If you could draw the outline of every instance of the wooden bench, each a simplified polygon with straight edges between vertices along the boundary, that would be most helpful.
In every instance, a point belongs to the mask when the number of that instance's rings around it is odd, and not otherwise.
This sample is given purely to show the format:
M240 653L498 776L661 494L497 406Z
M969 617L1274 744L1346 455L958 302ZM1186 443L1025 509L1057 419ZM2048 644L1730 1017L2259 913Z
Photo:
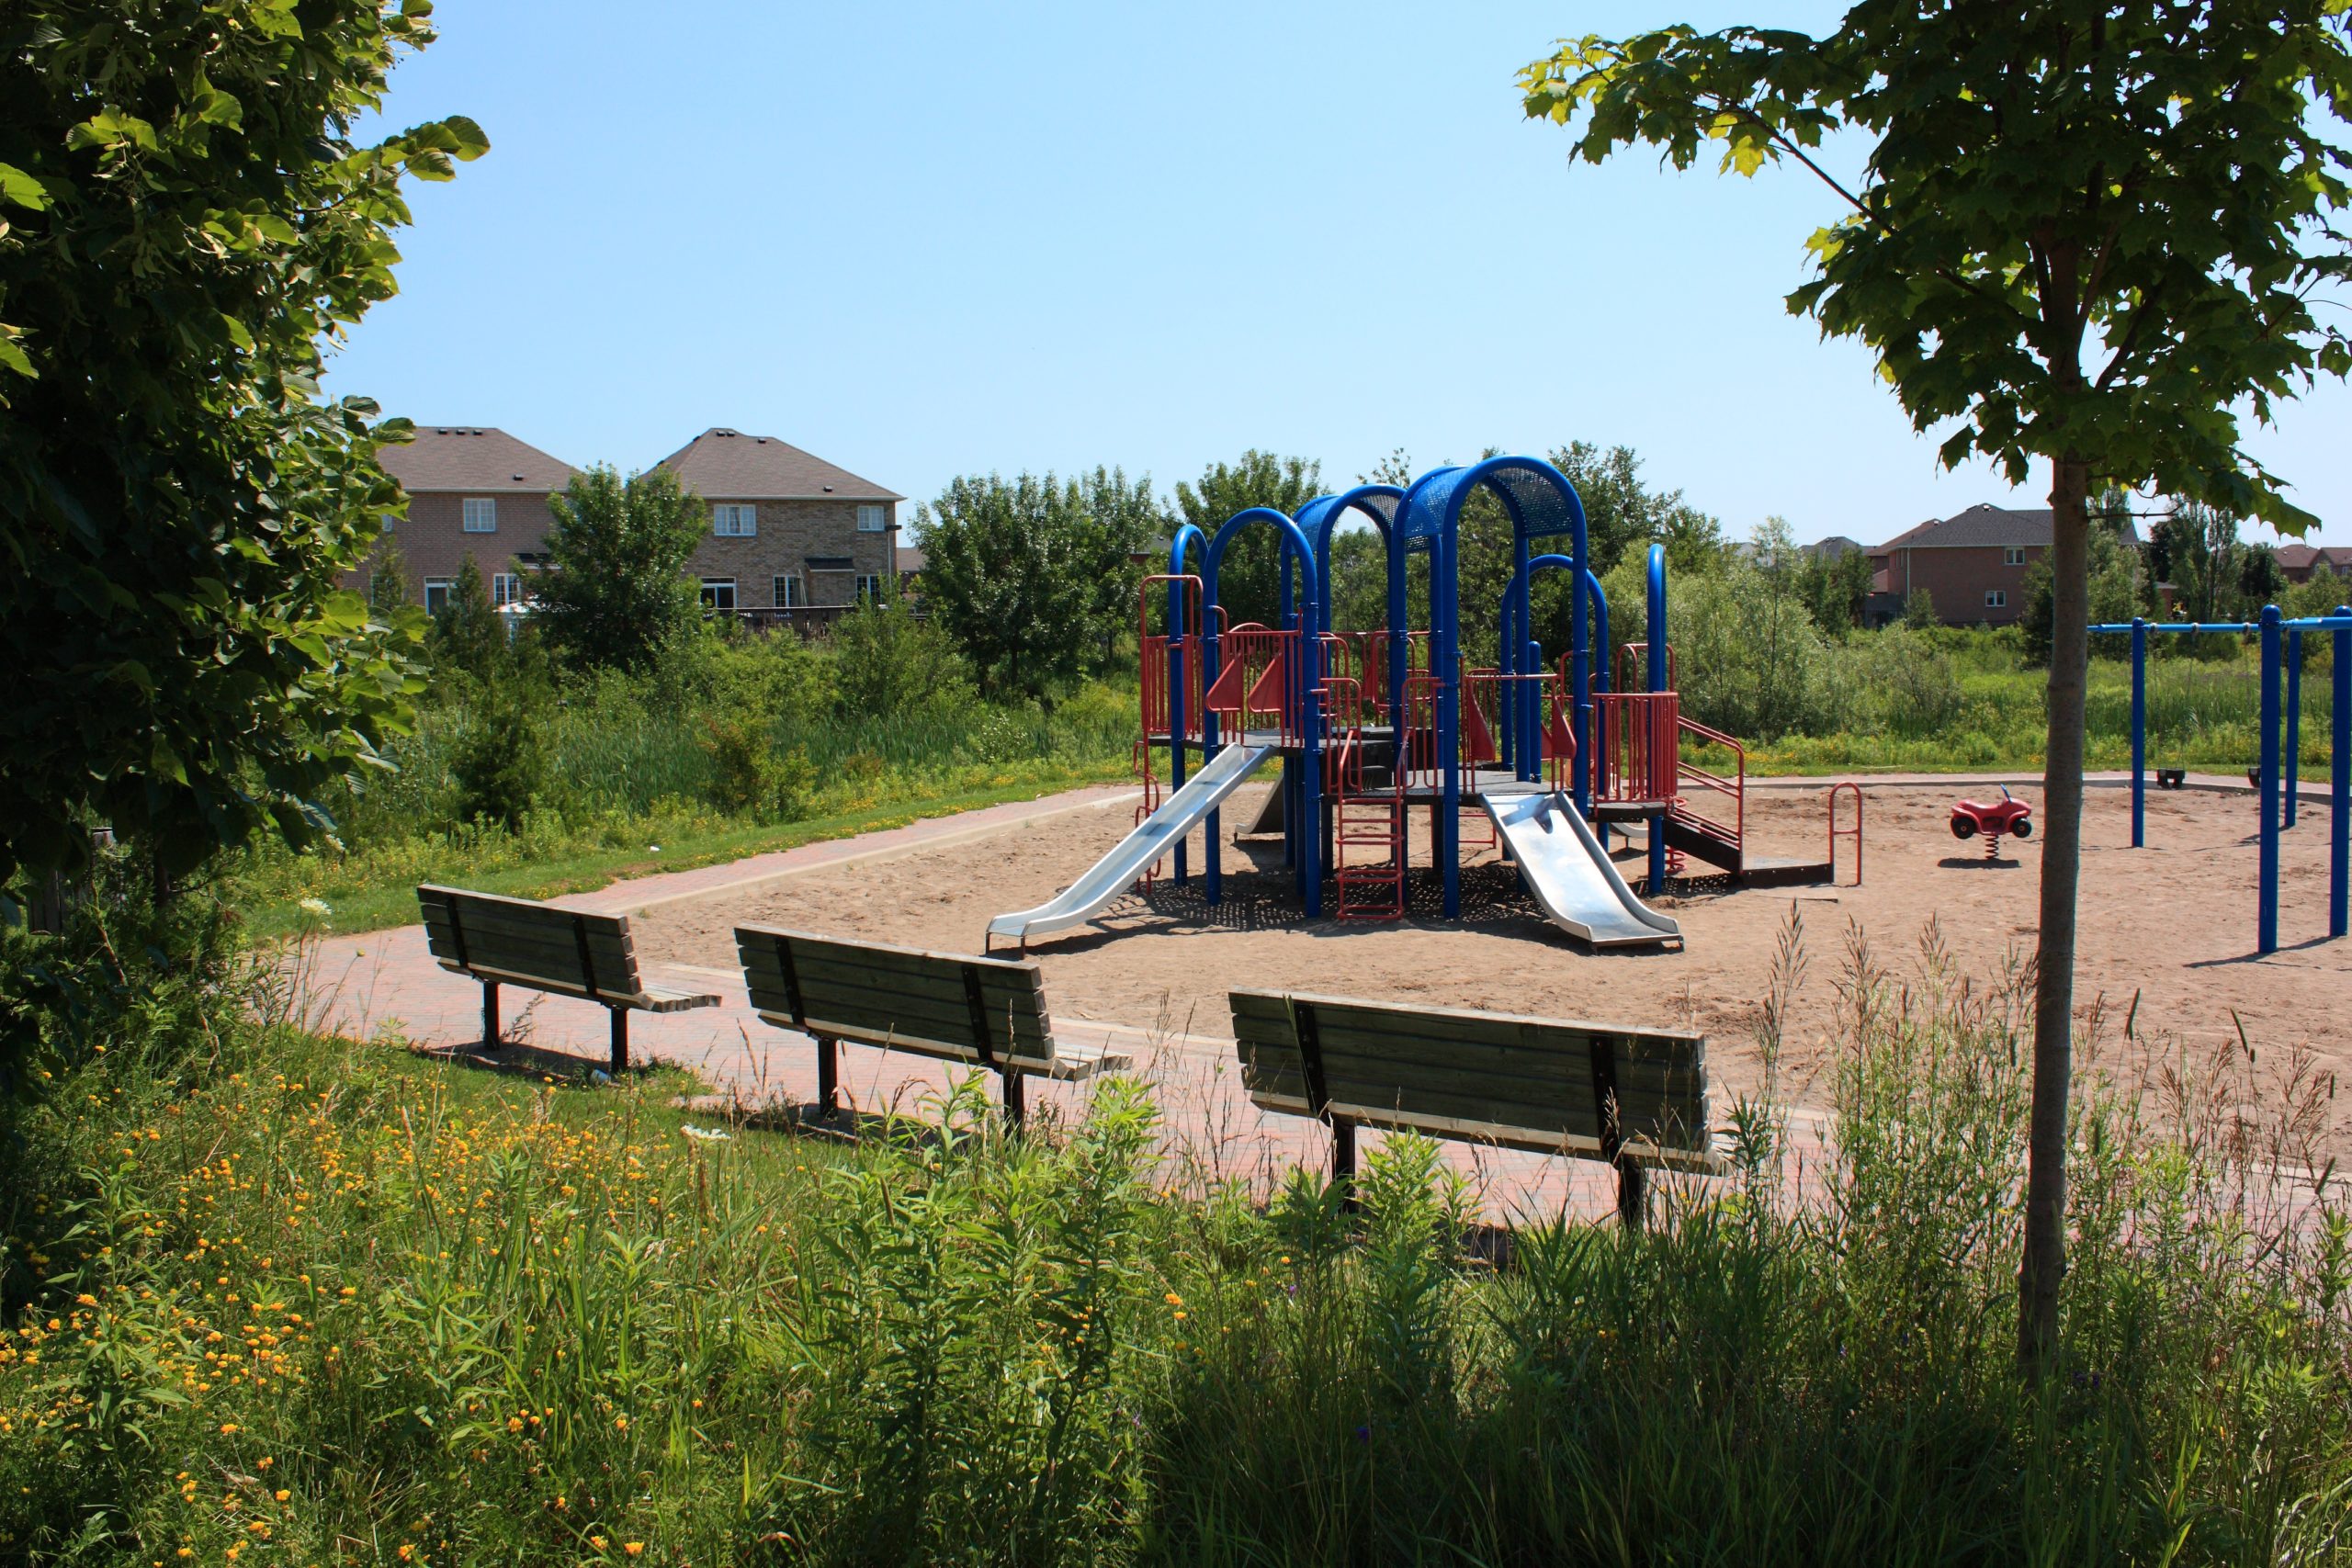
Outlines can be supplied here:
M746 926L735 932L751 1000L765 1022L808 1033L818 1043L818 1112L830 1117L838 1107L838 1045L844 1041L984 1066L1001 1075L1006 1118L1017 1123L1024 1112L1023 1082L1029 1075L1071 1081L1132 1066L1125 1054L1056 1040L1045 1002L1041 974L1035 963L950 953Z
M509 985L598 1002L610 1012L611 1071L617 1076L628 1067L629 1012L672 1012L718 1005L721 998L707 990L648 980L636 958L627 916L587 913L528 900L428 885L417 888L430 952L443 968L478 979L483 987L483 1046L493 1050L503 1043L499 1013L500 987Z
M1618 1212L1630 1226L1643 1223L1645 1167L1720 1174L1726 1168L1713 1136L1703 1034L1251 990L1234 990L1228 998L1244 1084L1253 1102L1265 1109L1317 1117L1332 1127L1334 1179L1350 1183L1355 1172L1354 1129L1361 1124L1611 1163L1619 1172Z

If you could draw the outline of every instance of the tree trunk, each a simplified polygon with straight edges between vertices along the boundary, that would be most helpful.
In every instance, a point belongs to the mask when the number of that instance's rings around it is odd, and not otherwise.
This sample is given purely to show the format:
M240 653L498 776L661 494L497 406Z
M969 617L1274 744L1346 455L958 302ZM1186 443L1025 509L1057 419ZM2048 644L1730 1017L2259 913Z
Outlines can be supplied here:
M2058 1349L2060 1290L2064 1271L2068 1104L2071 1077L2071 1022L2079 871L2088 622L2087 462L2072 453L2053 462L2052 569L2053 623L2047 691L2047 726L2032 1089L2018 1346L2020 1367L2032 1375L2051 1371Z

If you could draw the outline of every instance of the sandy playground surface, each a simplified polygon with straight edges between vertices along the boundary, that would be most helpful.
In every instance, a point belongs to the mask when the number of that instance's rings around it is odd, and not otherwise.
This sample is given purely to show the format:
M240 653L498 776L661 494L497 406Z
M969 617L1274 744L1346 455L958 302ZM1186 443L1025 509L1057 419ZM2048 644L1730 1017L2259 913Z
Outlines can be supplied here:
M1868 786L1865 885L1767 890L1698 889L1657 901L1683 924L1682 951L1595 955L1547 922L1489 850L1464 869L1464 920L1429 919L1433 907L1390 925L1301 920L1277 841L1227 844L1225 903L1211 910L1200 896L1201 836L1192 839L1193 884L1136 889L1092 923L1035 944L1056 1016L1212 1036L1227 1035L1227 987L1286 988L1706 1031L1714 1071L1734 1090L1753 1086L1759 1060L1753 1041L1782 926L1792 907L1802 916L1810 969L1791 1023L1791 1064L1800 1082L1819 1059L1849 922L1892 967L1916 969L1922 930L1932 918L1962 972L1988 981L2032 953L2041 839L2005 841L1998 864L1949 834L1951 787ZM2086 807L2078 1008L2103 998L2117 1033L2136 992L2142 1053L2211 1047L2243 1030L2269 1066L2306 1044L2332 1069L2352 1066L2352 941L2325 942L2328 812L2306 802L2300 826L2282 836L2281 952L2255 959L2256 809L2251 794L2150 792L2147 850L2129 849L2129 791L2092 788ZM975 953L991 916L1040 904L1073 880L1128 829L1127 808L1068 814L978 840L657 907L633 918L640 953L674 963L732 965L734 924L760 923ZM1825 824L1820 788L1750 788L1749 842L1763 853L1819 856ZM1254 788L1227 805L1227 834L1255 816ZM1465 838L1482 837L1483 816L1465 816ZM2334 1142L2352 1145L2342 1112ZM1629 876L1638 876L1638 851L1624 853Z

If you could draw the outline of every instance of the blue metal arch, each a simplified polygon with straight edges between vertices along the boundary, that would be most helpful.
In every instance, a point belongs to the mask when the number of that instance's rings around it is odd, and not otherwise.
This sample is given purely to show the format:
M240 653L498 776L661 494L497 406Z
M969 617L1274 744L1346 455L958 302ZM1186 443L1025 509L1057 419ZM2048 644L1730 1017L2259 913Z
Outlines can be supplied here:
M1495 457L1466 466L1436 469L1414 481L1399 511L1397 528L1408 547L1432 549L1430 666L1439 678L1436 746L1444 778L1436 846L1444 883L1444 912L1449 919L1459 915L1459 618L1458 536L1461 511L1481 486L1496 495L1513 524L1516 624L1526 626L1525 571L1531 539L1570 535L1572 570L1590 570L1586 513L1573 486L1551 463L1531 457ZM1586 753L1589 732L1589 650L1585 594L1572 594L1571 720L1579 756ZM1589 774L1579 768L1574 788L1577 807L1589 808Z
M1534 573L1549 570L1575 570L1573 558L1555 553L1528 558L1506 590L1498 613L1499 665L1506 673L1532 674L1541 669L1541 649L1532 632L1532 589ZM1512 709L1518 720L1517 736L1505 732L1505 761L1512 762L1522 781L1541 777L1541 695L1532 683L1523 683L1522 694ZM1609 689L1610 613L1604 588L1597 575L1588 568L1582 572L1582 590L1594 613L1594 645L1600 652L1600 663L1591 671L1592 690L1604 692Z
M1303 601L1310 606L1319 604L1319 578L1315 555L1297 522L1277 509L1261 506L1245 509L1227 520L1210 541L1203 562L1204 691L1216 681L1218 671L1218 630L1216 613L1219 570L1231 539L1243 526L1258 522L1276 527L1286 564L1294 560L1305 576ZM1310 678L1308 649L1300 649L1288 662L1289 697L1299 714L1303 752L1298 784L1300 811L1293 822L1310 827L1320 822L1320 743L1319 682ZM1321 835L1318 829L1296 833L1298 874L1306 917L1319 918L1321 910ZM1221 897L1221 814L1212 810L1206 817L1206 898L1214 906ZM1203 715L1204 752L1212 756L1220 749L1216 715ZM1292 604L1285 602L1285 621L1294 619Z

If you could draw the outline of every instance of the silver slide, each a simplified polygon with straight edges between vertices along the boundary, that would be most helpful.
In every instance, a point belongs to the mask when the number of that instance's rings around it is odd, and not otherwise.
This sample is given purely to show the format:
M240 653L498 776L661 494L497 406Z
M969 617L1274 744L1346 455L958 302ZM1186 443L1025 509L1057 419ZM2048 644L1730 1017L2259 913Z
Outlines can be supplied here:
M1179 840L1222 803L1275 751L1274 747L1228 744L1166 799L1158 809L1074 884L1048 902L1033 909L996 917L987 929L990 937L1007 937L1021 942L1085 923L1125 892Z
M1590 827L1566 794L1481 794L1480 800L1497 825L1513 860L1547 915L1560 927L1596 948L1654 944L1681 938L1678 921L1652 910L1636 898Z

